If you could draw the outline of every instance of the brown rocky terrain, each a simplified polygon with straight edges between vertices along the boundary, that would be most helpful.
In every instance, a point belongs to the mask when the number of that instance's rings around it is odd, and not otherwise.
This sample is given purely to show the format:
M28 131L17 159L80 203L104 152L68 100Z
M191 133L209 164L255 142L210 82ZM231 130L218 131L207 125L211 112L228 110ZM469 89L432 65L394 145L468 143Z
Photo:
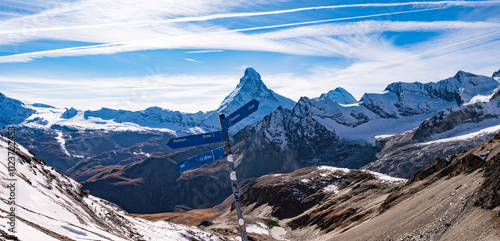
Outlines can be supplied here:
M280 225L288 231L286 238L293 240L311 240L316 237L305 231L312 228L319 237L323 233L327 233L336 230L346 230L363 222L378 214L380 206L393 189L404 184L405 180L393 178L378 173L325 166L302 168L292 173L267 175L256 179L242 195L242 200L245 207L245 212L251 219L258 220L272 219L278 221Z
M286 219L289 226L294 229L314 225L327 232L337 228L343 228L355 223L362 222L377 213L377 205L389 192L393 188L399 185L404 181L395 179L391 181L381 179L366 171L343 169L325 166L304 168L289 174L283 174L267 175L254 181L243 195L243 204L250 207L249 213L263 205L272 207L271 215L281 220Z
M440 158L414 175L406 182L371 172L329 167L325 166L304 168L288 174L274 174L262 176L254 181L242 195L246 220L251 225L262 223L275 222L285 233L281 236L272 235L273 228L267 229L267 233L259 234L262 240L273 237L277 239L298 240L479 240L500 240L500 133L485 143L456 155ZM228 204L233 200L229 198L226 202L226 211L220 211L216 214L205 216L210 218L201 224L207 229L218 231L230 230L236 226L235 221L230 218L235 214Z
M500 200L499 196L500 184L500 133L493 138L477 147L452 157L441 158L412 177L405 186L399 188L390 195L380 207L381 214L366 222L343 233L338 231L332 232L323 238L329 240L500 240Z

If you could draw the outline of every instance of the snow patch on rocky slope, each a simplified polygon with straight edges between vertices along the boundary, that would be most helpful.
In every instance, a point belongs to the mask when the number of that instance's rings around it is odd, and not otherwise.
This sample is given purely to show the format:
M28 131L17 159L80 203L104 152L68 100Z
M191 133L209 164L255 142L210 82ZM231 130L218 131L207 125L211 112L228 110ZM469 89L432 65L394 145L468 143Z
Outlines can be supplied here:
M9 183L15 183L16 189L15 203L14 207L17 220L16 225L17 231L14 235L22 240L59 240L65 238L73 240L198 240L227 240L222 237L202 231L198 228L172 224L167 222L152 222L133 217L114 204L91 195L86 196L79 183L63 175L33 155L27 149L17 144L15 155L9 153L9 142L7 138L0 136L0 162L2 167L0 171L0 183L3 187L0 191L0 210L4 213L0 217L0 229L7 231L7 214L11 207L6 201L10 196L10 191L6 188ZM9 156L15 156L15 181L8 181L9 176L7 160Z

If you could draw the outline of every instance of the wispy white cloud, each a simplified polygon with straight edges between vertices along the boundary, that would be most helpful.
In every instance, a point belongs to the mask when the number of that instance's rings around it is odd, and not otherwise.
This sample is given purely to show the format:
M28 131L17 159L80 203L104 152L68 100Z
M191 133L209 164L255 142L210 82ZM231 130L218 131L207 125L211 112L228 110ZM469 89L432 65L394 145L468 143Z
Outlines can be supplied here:
M175 1L151 1L146 4L140 4L139 0L131 1L124 3L117 1L109 1L104 11L102 2L95 0L72 3L60 3L52 8L33 15L1 21L0 26L0 45L10 44L39 39L58 39L62 40L97 43L93 45L26 53L1 57L0 62L26 62L37 58L107 54L122 52L161 49L189 48L198 49L211 49L215 48L235 50L268 51L292 54L315 55L322 52L313 50L305 51L290 48L288 42L276 41L283 32L269 33L266 39L255 40L257 36L242 32L298 26L345 20L349 20L380 16L413 13L423 11L430 11L457 6L467 7L500 5L500 1L457 1L382 3L354 4L311 7L272 11L248 12L235 13L231 12L225 12L236 6L241 6L245 1L204 1L198 0L179 3ZM322 9L353 8L382 7L395 7L398 6L410 6L417 9L402 11L383 12L374 14L272 25L260 26L238 29L229 29L215 25L208 25L205 21L217 19L281 14Z
M10 55L0 57L0 63L13 62L27 62L37 58L108 54L131 51L136 51L156 49L193 48L221 48L234 50L266 51L292 54L330 56L337 56L340 51L326 51L318 41L314 41L310 37L317 37L337 35L356 35L369 34L374 32L393 31L437 31L451 29L467 29L498 28L500 23L488 22L438 21L432 22L420 22L414 21L402 22L380 21L364 21L355 23L322 25L294 28L261 34L248 35L240 33L250 29L227 30L213 27L211 32L203 33L195 33L199 29L194 29L192 34L179 33L179 35L142 40L104 44L99 44L88 46L67 48ZM330 38L329 41L338 43L330 46L334 47L340 44L348 44ZM304 40L279 41L283 39L299 38L308 37ZM273 25L264 27L258 29L283 27ZM292 24L295 25L310 24L310 22ZM308 46L296 49L297 45ZM357 16L356 18L367 17L365 16ZM383 14L397 14L401 12Z
M141 0L117 1L110 1L88 0L86 1L64 2L55 2L48 5L49 9L26 16L0 21L0 45L18 43L26 41L41 39L57 39L86 42L107 43L130 41L163 37L183 33L183 26L171 26L167 23L163 24L159 21L188 16L199 16L221 12L226 12L245 1L239 0L232 1L222 0L207 1L201 0L177 1L152 0L145 2ZM255 4L264 2L260 0Z
M362 35L385 32L405 32L416 31L420 32L449 30L472 29L491 29L500 28L500 22L492 22L478 21L474 22L456 21L434 21L430 22L424 21L377 21L370 20L364 21L335 24L325 24L302 27L291 28L255 35L257 37L272 39L280 39L306 37L333 36Z
M202 62L192 59L188 58L183 59L190 62L201 63L202 63Z
M365 47L368 52L378 50L370 50L379 48L384 54L374 54L369 57L356 61L348 67L340 69L333 66L317 66L310 75L284 74L266 76L270 86L279 93L285 93L288 97L296 100L302 96L314 97L337 87L344 87L358 99L366 92L381 93L388 84L399 81L408 82L419 81L425 83L433 81L438 81L453 76L456 71L461 70L489 76L500 67L496 59L500 52L500 32L495 29L472 30L464 29L446 34L428 42L423 42L406 49L399 48L382 39L371 35L372 40L363 40L363 42L373 41ZM293 87L287 83L294 83Z
M448 34L430 43L421 43L407 49L398 48L386 40L374 34L347 40L353 46L345 46L345 51L360 51L351 56L366 56L348 67L341 69L331 66L315 67L309 75L287 74L261 74L266 84L278 93L298 101L301 96L315 97L339 86L348 90L358 99L366 92L382 92L387 84L398 81L410 82L417 81L425 82L436 81L452 76L459 69L485 75L489 75L500 67L491 64L497 62L498 50L500 50L500 40L497 32L483 30L479 32L466 29ZM61 102L68 106L79 106L80 108L95 109L105 106L109 108L139 110L155 105L165 108L190 112L216 109L222 100L236 85L240 76L188 75L167 76L163 75L150 75L152 76L139 77L75 80L10 77L0 77L0 83L16 83L17 87L3 92L13 97L60 106ZM86 96L84 101L73 96ZM325 44L325 49L331 47L331 44ZM19 88L19 83L27 88ZM339 51L343 51L338 44Z
M207 53L213 53L220 52L224 52L224 50L200 50L198 51L187 51L186 53L192 54Z
M108 1L90 0L73 2L56 2L48 9L38 6L24 6L37 14L17 16L0 22L0 45L17 44L32 40L51 39L95 43L91 45L25 53L0 57L0 63L28 62L38 58L111 54L123 52L160 49L194 49L184 53L193 54L221 52L228 50L249 51L261 51L299 55L339 57L349 60L349 65L342 69L333 64L323 63L311 69L310 75L299 75L295 73L269 75L261 73L267 85L277 92L295 100L304 95L313 97L341 85L358 98L365 92L381 92L387 84L396 81L435 81L451 76L459 69L490 75L500 55L500 33L496 31L500 26L498 20L474 22L458 21L377 21L339 22L379 16L389 16L439 10L454 7L500 6L500 1L457 1L411 2L353 4L299 8L275 11L241 12L233 11L249 2L241 0L235 1L215 0L173 1L153 0L144 5L141 0L121 1ZM240 76L150 75L144 77L77 80L29 78L23 76L0 77L3 91L13 97L56 105L62 104L92 109L103 107L138 110L153 105L190 112L216 109L222 100L236 85ZM334 18L312 21L301 21L233 29L207 21L219 19L274 15L325 9L354 8L384 7L383 11L341 18ZM439 32L439 35L420 43L398 46L381 34L387 32ZM196 58L182 58L186 61L197 62ZM73 96L82 96L85 92L85 102Z
M306 11L316 10L350 8L387 7L394 7L411 6L417 8L434 8L439 9L459 6L464 7L492 6L500 4L500 1L424 1L422 2L409 2L387 3L344 4L340 5L309 7L271 11L248 12L232 13L222 13L203 16L196 16L182 17L160 20L116 22L101 23L95 24L87 24L68 26L43 27L44 23L39 23L39 26L34 26L33 28L15 29L0 31L0 34L20 33L24 33L28 31L39 32L46 31L84 29L93 28L125 26L135 26L159 24L170 23L195 22L206 21L227 18L235 18L259 16L273 15ZM74 12L74 8L67 9L63 8L56 11L49 11L41 14L46 18L57 17L58 14L65 14L68 12ZM171 8L165 13L172 14L187 13L184 11L175 11L179 8ZM200 12L189 11L192 15ZM41 18L37 14L31 18ZM158 5L153 4L149 11ZM167 10L167 8L158 8L160 9ZM213 4L216 5L220 7L220 4ZM180 9L186 10L184 7ZM90 6L96 6L91 4ZM200 6L198 9L202 9Z

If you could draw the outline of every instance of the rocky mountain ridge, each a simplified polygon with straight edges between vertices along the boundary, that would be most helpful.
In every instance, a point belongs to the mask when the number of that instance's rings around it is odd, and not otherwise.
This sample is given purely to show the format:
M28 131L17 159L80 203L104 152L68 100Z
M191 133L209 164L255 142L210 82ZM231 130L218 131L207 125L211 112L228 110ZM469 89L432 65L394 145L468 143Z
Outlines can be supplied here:
M273 162L274 168L268 168L269 172L289 172L301 167L313 165L328 165L340 167L355 168L363 167L395 176L408 178L417 171L432 162L436 156L453 154L475 145L493 135L499 128L497 108L498 101L487 102L498 88L498 81L490 77L480 76L460 71L455 76L436 83L423 84L419 83L397 83L389 85L383 94L365 94L359 103L346 105L327 98L310 99L303 96L292 110L278 109L261 121L247 127L235 136L235 141L240 142L245 154L245 160L252 159L244 164L253 167L260 162L265 163L272 155ZM443 142L433 148L425 144L429 138L447 138L469 134L458 142L450 138L449 143ZM456 113L439 125L433 120L440 119L445 112ZM418 133L410 142L405 142L409 133ZM473 123L481 128L472 129L466 126ZM402 160L412 158L412 163ZM398 140L396 146L392 140ZM423 153L422 148L428 148ZM429 157L422 157L424 153Z
M471 149L456 155L440 158L414 175L408 180L396 179L374 172L324 166L303 168L291 173L266 175L256 179L242 195L245 216L257 223L272 220L285 230L284 239L293 240L495 240L500 239L500 180L500 133L489 140ZM208 228L219 226L222 218L216 217Z
M403 239L410 240L414 239L433 240L496 240L500 238L500 221L500 198L499 191L500 134L496 134L493 138L471 149L456 155L440 158L414 175L405 185L394 190L383 203L380 207L381 214L360 225L343 232L333 232L320 240L396 240Z
M258 213L267 206L272 211L267 215L280 220L286 220L292 229L314 226L326 232L339 228L345 228L351 225L359 224L374 216L378 211L377 203L381 205L381 200L393 189L405 183L406 179L393 178L379 173L326 166L303 168L291 173L266 175L256 179L242 195L244 205L247 213ZM356 203L363 199L362 204Z
M393 175L409 178L413 174L430 163L437 157L447 156L459 153L463 150L469 149L487 140L497 133L500 127L498 120L500 116L499 108L500 104L500 99L493 98L487 102L477 102L453 108L449 108L439 112L434 116L424 121L415 129L388 138L384 148L377 154L378 160L367 165L364 168Z
M152 107L142 111L113 110L104 108L97 111L80 111L73 108L61 110L42 104L26 105L18 101L1 101L0 105L9 112L10 120L5 120L2 124L19 124L27 130L20 142L32 148L41 156L55 161L51 165L79 180L84 180L97 173L107 166L136 162L152 156L173 151L167 147L163 146L164 140L175 136L202 132L219 128L218 119L218 112L232 111L252 98L260 99L261 105L258 112L245 119L231 130L233 134L244 127L253 123L251 132L258 133L258 123L266 115L273 112L279 106L292 111L287 118L277 122L286 123L282 130L274 129L265 133L275 132L280 133L275 140L266 141L278 145L285 153L287 144L311 134L315 129L322 135L313 135L318 137L325 134L332 138L330 147L323 148L329 150L345 143L366 146L375 144L381 137L410 130L418 126L423 121L444 109L484 100L492 95L499 82L495 78L475 75L461 70L453 77L434 83L394 83L389 85L382 94L365 94L358 103L345 89L338 88L312 100L304 96L296 103L278 95L266 87L258 73L253 68L248 68L235 90L225 98L218 110L205 113L201 112L189 114ZM119 135L122 139L135 139L139 134L150 138L140 138L134 143L123 145L121 140L114 138ZM369 158L365 158L364 164L376 160L375 156L369 153ZM316 144L306 143L305 150L314 150ZM44 138L31 138L35 133L43 133ZM74 140L86 145L70 145ZM300 144L287 149L301 149ZM101 146L106 146L107 152L101 152ZM295 138L284 133L297 133ZM325 163L336 164L330 158ZM127 137L121 133L134 133ZM345 167L357 168L356 164ZM316 155L315 159L325 159ZM300 123L301 127L293 128ZM46 139L43 143L37 140Z

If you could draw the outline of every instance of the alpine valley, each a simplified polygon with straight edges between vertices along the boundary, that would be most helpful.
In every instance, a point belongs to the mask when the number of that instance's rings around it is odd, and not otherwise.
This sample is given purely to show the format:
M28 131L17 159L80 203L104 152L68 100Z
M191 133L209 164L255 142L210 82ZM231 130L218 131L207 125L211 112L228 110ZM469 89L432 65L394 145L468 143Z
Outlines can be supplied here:
M65 176L55 169L47 164L21 145L15 144L4 136L0 137L1 178L0 182L3 188L0 205L1 214L0 235L0 240L111 240L115 241L124 240L229 240L212 232L205 232L195 227L191 227L164 222L152 222L132 216L115 204L89 194L83 190L81 184ZM13 184L17 191L15 196L7 194L7 189ZM7 162L8 157L14 157L14 161ZM11 167L15 167L15 172ZM8 223L16 223L12 225Z
M24 146L19 153L19 177L28 183L26 189L55 204L50 204L82 217L80 221L58 219L56 212L40 213L26 203L22 206L26 211L23 223L51 236L95 235L113 240L152 237L147 230L156 229L178 231L160 231L174 236L179 232L196 240L223 240L234 235L236 225L228 172L225 160L219 160L181 174L174 169L177 162L222 145L213 144L174 151L165 144L174 137L220 130L219 113L229 114L252 99L260 101L259 110L230 129L231 140L246 213L250 221L248 228L254 240L288 239L293 240L321 240L467 240L463 232L447 230L471 227L486 240L499 239L497 218L499 201L498 176L498 133L500 129L500 70L490 77L459 71L452 77L437 82L391 83L380 93L367 93L357 100L343 88L338 87L315 98L303 97L295 102L268 89L255 69L248 68L236 87L222 102L218 109L206 112L186 113L153 107L140 111L117 110L105 108L95 111L70 108L62 109L38 103L26 103L0 94L0 131L7 137L7 126L16 126L16 141ZM436 204L437 216L422 211L409 221L399 220L416 205L422 210ZM126 212L152 220L166 220L189 225L201 224L200 229L166 223L143 223ZM57 231L41 224L42 217L54 219L61 223ZM396 221L405 224L400 230L387 232ZM476 218L478 225L471 223L465 217ZM114 215L112 220L102 213L108 211ZM84 196L83 189L90 189L91 196ZM451 206L461 210L453 212Z

